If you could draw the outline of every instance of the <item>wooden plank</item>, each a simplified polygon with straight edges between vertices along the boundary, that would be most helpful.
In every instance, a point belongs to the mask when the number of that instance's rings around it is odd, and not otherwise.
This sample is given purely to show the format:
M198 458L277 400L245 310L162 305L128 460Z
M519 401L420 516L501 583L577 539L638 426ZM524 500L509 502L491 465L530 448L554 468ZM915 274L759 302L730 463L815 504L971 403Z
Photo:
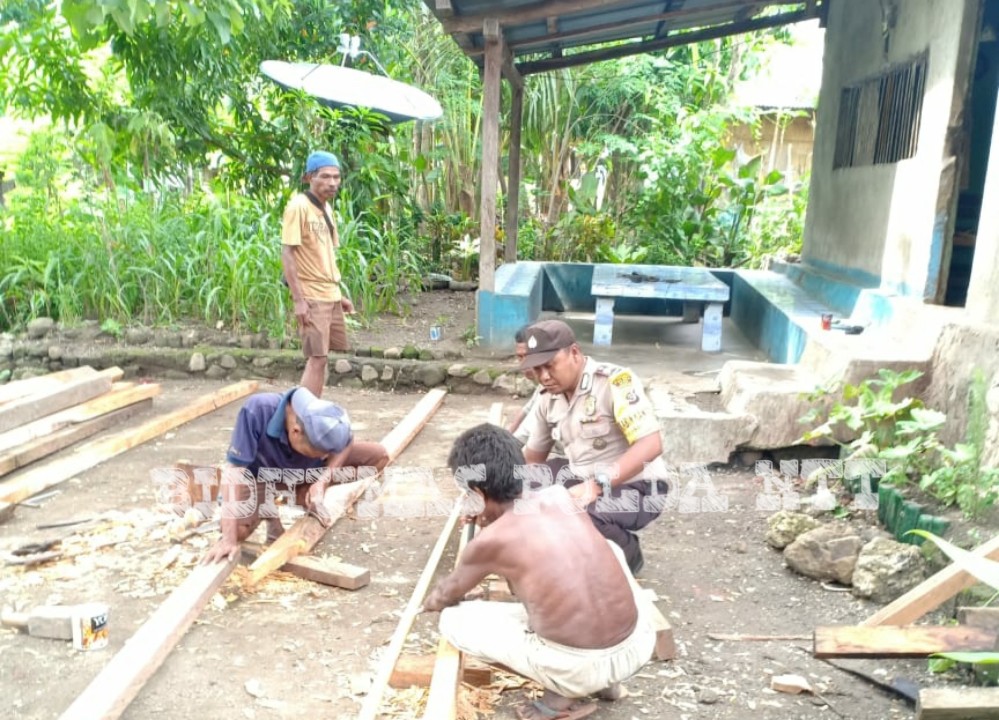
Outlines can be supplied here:
M647 608L656 632L656 640L653 657L659 661L673 660L676 656L676 644L672 628L669 622L652 599L647 599Z
M430 685L437 659L437 655L400 655L389 680L389 686L395 689L403 689L411 687L426 687ZM477 687L491 685L493 678L492 667L466 658L461 677L461 682Z
M98 372L90 366L83 366L7 383L0 387L0 405L54 388L61 387L71 382L81 379L95 376Z
M459 682L463 672L463 654L445 638L441 637L439 641L432 678L423 716L424 720L456 720ZM456 569L463 553L475 530L475 524L468 523L461 530L454 565Z
M217 392L204 396L184 407L156 418L139 426L108 437L87 443L68 456L16 474L0 485L0 502L16 503L79 474L131 448L158 436L176 427L215 410L256 390L258 384L254 381L243 381L223 388Z
M920 690L916 708L917 720L999 720L999 688L957 687L955 688L927 688Z
M395 461L412 441L442 404L447 394L447 389L435 388L426 393L402 421L383 438L381 443L388 453L390 463Z
M896 625L910 625L960 592L978 583L974 577L962 570L955 564L951 564L884 607L859 624L863 626ZM975 549L975 554L995 560L999 560L999 535Z
M275 541L250 567L249 582L255 584L272 572L299 555L308 553L325 534L326 528L314 517L307 515L298 520ZM437 388L428 392L396 427L386 435L382 442L388 453L390 463L396 459L425 425L443 402L448 391ZM374 479L370 477L351 484L359 486L357 495L344 502L342 513L360 497ZM334 486L329 489L333 490L338 486Z
M999 632L999 608L991 607L962 607L958 609L957 618L960 624Z
M232 572L237 561L233 560L228 562L199 566L194 569L185 581L173 591L166 600L111 659L64 713L60 716L60 720L112 720L120 716L148 679L156 671L208 602Z
M937 652L970 651L990 651L995 648L997 636L995 632L978 628L954 626L829 626L816 628L814 632L814 657L819 658L844 657L924 657Z
M495 402L491 404L487 421L491 424L503 427L503 402Z
M18 447L0 453L0 477L67 447L130 418L152 406L152 399L148 399L83 422L68 426L48 436L38 438Z
M137 385L133 383L116 382L111 386L111 391L86 402L77 405L6 432L0 435L0 451L7 450L53 433L65 427L84 422L129 405L159 395L162 387L155 383Z
M459 520L462 507L461 502L455 502L454 507L441 532L390 641L382 656L369 694L366 696L357 720L376 720L384 693L407 636L416 617L419 613L424 599L454 528Z
M0 407L0 433L5 432L77 404L82 403L110 391L113 382L122 376L122 371L116 367L96 374L92 377L86 377L74 380L60 387L46 388L39 392L13 400Z
M291 560L279 569L288 572L300 578L327 585L349 590L354 590L367 586L370 582L370 571L366 568L345 563L333 562L310 556L302 555ZM265 550L264 546L258 543L244 541L241 546L242 557L252 562Z

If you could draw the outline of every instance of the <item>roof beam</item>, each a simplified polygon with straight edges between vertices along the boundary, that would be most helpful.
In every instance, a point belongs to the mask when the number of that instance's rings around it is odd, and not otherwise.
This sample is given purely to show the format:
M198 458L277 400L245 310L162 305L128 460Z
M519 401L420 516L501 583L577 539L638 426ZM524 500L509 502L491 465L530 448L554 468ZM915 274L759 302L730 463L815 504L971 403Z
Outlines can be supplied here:
M443 22L448 32L474 32L480 30L486 17L498 20L502 26L539 20L604 8L612 8L621 4L621 0L549 0L551 1L537 3L528 8L499 11L490 10L480 15L462 15Z
M758 18L740 23L732 23L696 31L679 33L646 42L620 44L596 50L578 53L562 57L517 63L516 67L522 76L645 53L653 52L671 47L689 44L798 22L814 17L806 9L774 16Z
M695 8L685 8L654 14L644 17L605 23L577 30L558 32L550 18L548 25L549 33L542 37L511 42L509 44L513 50L564 40L575 39L614 30L648 24L652 22L673 20L695 14L702 14L711 12L745 8L756 10L773 3L773 0L729 0L710 6L699 6Z

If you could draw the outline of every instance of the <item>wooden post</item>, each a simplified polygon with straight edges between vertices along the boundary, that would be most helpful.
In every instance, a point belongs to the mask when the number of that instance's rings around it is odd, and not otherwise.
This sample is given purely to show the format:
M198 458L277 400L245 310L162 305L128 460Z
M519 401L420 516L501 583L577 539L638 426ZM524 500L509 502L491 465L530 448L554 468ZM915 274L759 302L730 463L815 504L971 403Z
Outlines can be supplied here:
M479 289L489 292L495 291L495 244L497 180L499 168L499 127L502 44L501 30L498 21L487 18L483 24L483 31L486 42L483 91L482 128L482 150L480 196L480 240L479 263Z
M523 108L523 85L512 84L512 91L510 121L510 131L508 165L508 183L506 217L505 227L506 237L504 258L505 262L512 263L517 261L517 253L519 218L519 206L521 137Z
M273 543L250 567L249 582L254 585L271 572L281 567L300 554L306 554L316 545L326 532L326 528L314 516L306 515L298 520ZM399 424L383 438L382 443L389 455L389 463L393 462L426 424L442 403L447 393L444 389L437 388L428 392ZM374 479L373 475L356 483L356 496L348 499L351 506L360 497ZM350 505L345 503L339 506L341 515ZM336 490L335 485L328 492Z

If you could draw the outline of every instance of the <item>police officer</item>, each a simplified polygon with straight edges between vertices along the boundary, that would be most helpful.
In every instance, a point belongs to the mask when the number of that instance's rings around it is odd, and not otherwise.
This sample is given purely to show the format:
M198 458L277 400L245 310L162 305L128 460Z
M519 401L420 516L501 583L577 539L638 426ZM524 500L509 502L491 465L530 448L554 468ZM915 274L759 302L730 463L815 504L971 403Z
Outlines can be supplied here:
M570 327L560 320L546 320L531 325L525 333L526 353L519 367L533 370L543 392L524 422L529 431L523 454L528 464L545 463L556 440L564 446L570 478L567 482L565 469L557 477L586 508L598 531L621 547L634 575L645 564L636 532L660 515L667 490L659 423L639 380L629 369L610 364L602 364L583 354ZM549 464L557 474L561 465L555 462Z

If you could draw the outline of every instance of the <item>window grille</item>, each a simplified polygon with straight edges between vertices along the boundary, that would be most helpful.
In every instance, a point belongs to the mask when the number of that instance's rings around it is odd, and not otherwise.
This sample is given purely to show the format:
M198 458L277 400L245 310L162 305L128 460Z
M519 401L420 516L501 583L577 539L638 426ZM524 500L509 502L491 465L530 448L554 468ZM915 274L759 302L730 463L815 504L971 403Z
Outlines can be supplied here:
M875 164L890 164L913 156L916 152L926 74L927 57L925 53L911 61L893 66L877 76L843 88L841 94L833 168L852 167Z

